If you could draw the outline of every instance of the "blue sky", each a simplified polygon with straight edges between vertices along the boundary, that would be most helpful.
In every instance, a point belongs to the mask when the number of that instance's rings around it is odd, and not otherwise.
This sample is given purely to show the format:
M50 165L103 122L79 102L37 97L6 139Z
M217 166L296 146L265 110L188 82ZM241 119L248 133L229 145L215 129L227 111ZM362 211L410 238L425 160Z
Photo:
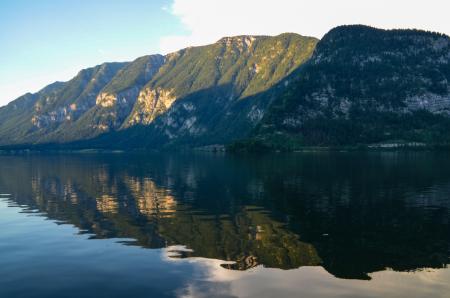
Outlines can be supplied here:
M448 16L450 0L411 0L407 2L390 0L314 0L108 0L0 0L0 106L27 92L35 92L54 81L64 81L70 79L81 69L109 61L129 61L146 54L167 53L184 47L211 43L224 36L244 34L259 34L274 35L284 32L293 32L321 38L328 30L338 25L359 23L382 28L417 28L450 34L450 23Z

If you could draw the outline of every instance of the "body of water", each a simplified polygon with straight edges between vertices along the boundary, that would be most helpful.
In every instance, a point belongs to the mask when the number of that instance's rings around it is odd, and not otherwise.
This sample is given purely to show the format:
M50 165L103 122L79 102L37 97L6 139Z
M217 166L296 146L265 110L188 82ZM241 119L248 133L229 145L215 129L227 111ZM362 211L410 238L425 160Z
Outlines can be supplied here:
M199 154L110 154L0 155L0 298L127 297L450 297L450 155L429 153L312 153L251 156Z

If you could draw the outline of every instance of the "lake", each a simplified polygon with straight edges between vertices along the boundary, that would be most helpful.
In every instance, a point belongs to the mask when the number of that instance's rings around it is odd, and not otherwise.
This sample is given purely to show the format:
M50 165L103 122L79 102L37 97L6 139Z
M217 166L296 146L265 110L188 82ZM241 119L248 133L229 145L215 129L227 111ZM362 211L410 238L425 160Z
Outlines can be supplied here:
M164 154L56 154L0 155L0 298L96 297L390 297L450 297L450 156L443 153L412 152L408 153L324 153L235 156L208 153Z

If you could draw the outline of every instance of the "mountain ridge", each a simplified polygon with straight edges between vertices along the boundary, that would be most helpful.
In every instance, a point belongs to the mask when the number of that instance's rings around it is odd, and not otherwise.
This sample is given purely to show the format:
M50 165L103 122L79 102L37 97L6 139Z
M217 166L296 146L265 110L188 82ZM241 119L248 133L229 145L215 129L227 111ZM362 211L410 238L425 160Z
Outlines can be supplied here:
M213 44L199 47L190 47L164 56L157 54L140 57L133 61L122 63L106 76L102 77L101 86L93 91L92 82L99 80L88 75L99 68L110 68L119 64L106 63L90 68L82 70L71 80L61 83L67 90L57 90L59 99L59 106L52 105L51 101L40 100L38 108L20 116L30 119L31 123L22 123L8 134L9 127L5 127L0 135L0 144L7 144L61 142L68 142L95 137L106 132L125 129L135 125L148 125L160 115L166 112L176 100L205 89L224 89L219 87L230 86L226 93L230 101L268 88L301 63L309 58L317 40L296 34L283 34L276 36L240 36L224 38ZM47 91L43 89L30 97L45 97ZM77 97L84 95L81 107ZM82 87L91 89L82 91Z
M94 96L89 97L90 109L76 121L64 123L60 128L39 138L30 138L22 130L14 141L31 144L64 143L68 146L135 149L139 148L192 147L213 144L228 144L241 140L261 142L265 146L290 150L304 146L341 146L396 141L432 143L450 142L447 131L450 127L450 38L444 34L419 30L402 29L384 30L362 25L344 25L332 29L320 40L291 33L285 33L275 36L257 36L247 35L223 38L211 45L187 48L165 55L148 55L124 64L110 77L102 73L108 79ZM18 122L18 127L31 127L23 118L30 110L25 109L12 119L2 119L6 112L0 108L0 144L7 145L15 142L4 141L5 125ZM60 91L61 85L57 84L39 94L29 94L19 98L25 105Z

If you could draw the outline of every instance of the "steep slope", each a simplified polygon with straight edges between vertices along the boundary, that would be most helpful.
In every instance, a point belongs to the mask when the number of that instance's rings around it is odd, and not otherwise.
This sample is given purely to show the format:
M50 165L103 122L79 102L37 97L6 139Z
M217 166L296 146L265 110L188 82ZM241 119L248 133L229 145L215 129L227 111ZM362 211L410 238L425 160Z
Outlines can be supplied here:
M125 125L127 127L138 124L150 125L148 135L148 143L163 144L204 144L218 142L222 143L244 135L260 120L270 100L266 98L256 99L256 95L267 90L302 64L311 56L317 42L315 38L305 37L295 34L283 34L275 37L261 36L241 36L224 38L212 45L190 48L168 55L166 63L149 83L142 90L134 108Z
M414 30L381 30L363 26L341 26L330 31L318 44L312 58L306 65L275 88L279 94L254 133L255 138L275 147L292 147L306 145L352 145L360 143L368 144L382 142L418 142L435 143L450 142L450 114L450 37L440 34Z
M119 129L131 111L136 101L138 95L141 89L158 71L163 64L165 60L162 55L152 55L139 58L123 67L104 87L95 94L95 100L94 105L81 116L77 121L67 122L57 131L51 135L52 140L63 141L81 139L92 137L111 130Z
M247 36L227 37L211 45L187 48L165 56L155 55L141 57L130 63L106 63L96 67L84 70L71 80L35 94L28 94L11 103L8 107L0 108L0 144L62 143L93 138L105 133L112 133L142 125L146 127L145 138L137 134L133 144L145 143L156 146L179 143L189 144L193 143L224 142L247 134L261 118L270 100L266 98L256 99L255 95L267 90L307 60L312 54L318 39L287 33L277 36ZM127 130L124 135L131 136ZM119 141L127 142L125 138Z
M94 67L80 71L72 80L62 83L58 82L50 85L35 94L27 94L12 102L4 107L0 108L0 144L29 143L40 142L44 142L48 140L53 140L52 134L56 132L68 122L73 122L78 120L87 111L95 105L97 94L114 76L127 63L105 63Z
M20 97L6 106L0 108L0 144L8 144L22 142L33 129L32 116L35 112L35 105L38 101L42 101L53 96L59 92L64 88L65 83L57 82L46 87L37 93L35 94L28 93Z

